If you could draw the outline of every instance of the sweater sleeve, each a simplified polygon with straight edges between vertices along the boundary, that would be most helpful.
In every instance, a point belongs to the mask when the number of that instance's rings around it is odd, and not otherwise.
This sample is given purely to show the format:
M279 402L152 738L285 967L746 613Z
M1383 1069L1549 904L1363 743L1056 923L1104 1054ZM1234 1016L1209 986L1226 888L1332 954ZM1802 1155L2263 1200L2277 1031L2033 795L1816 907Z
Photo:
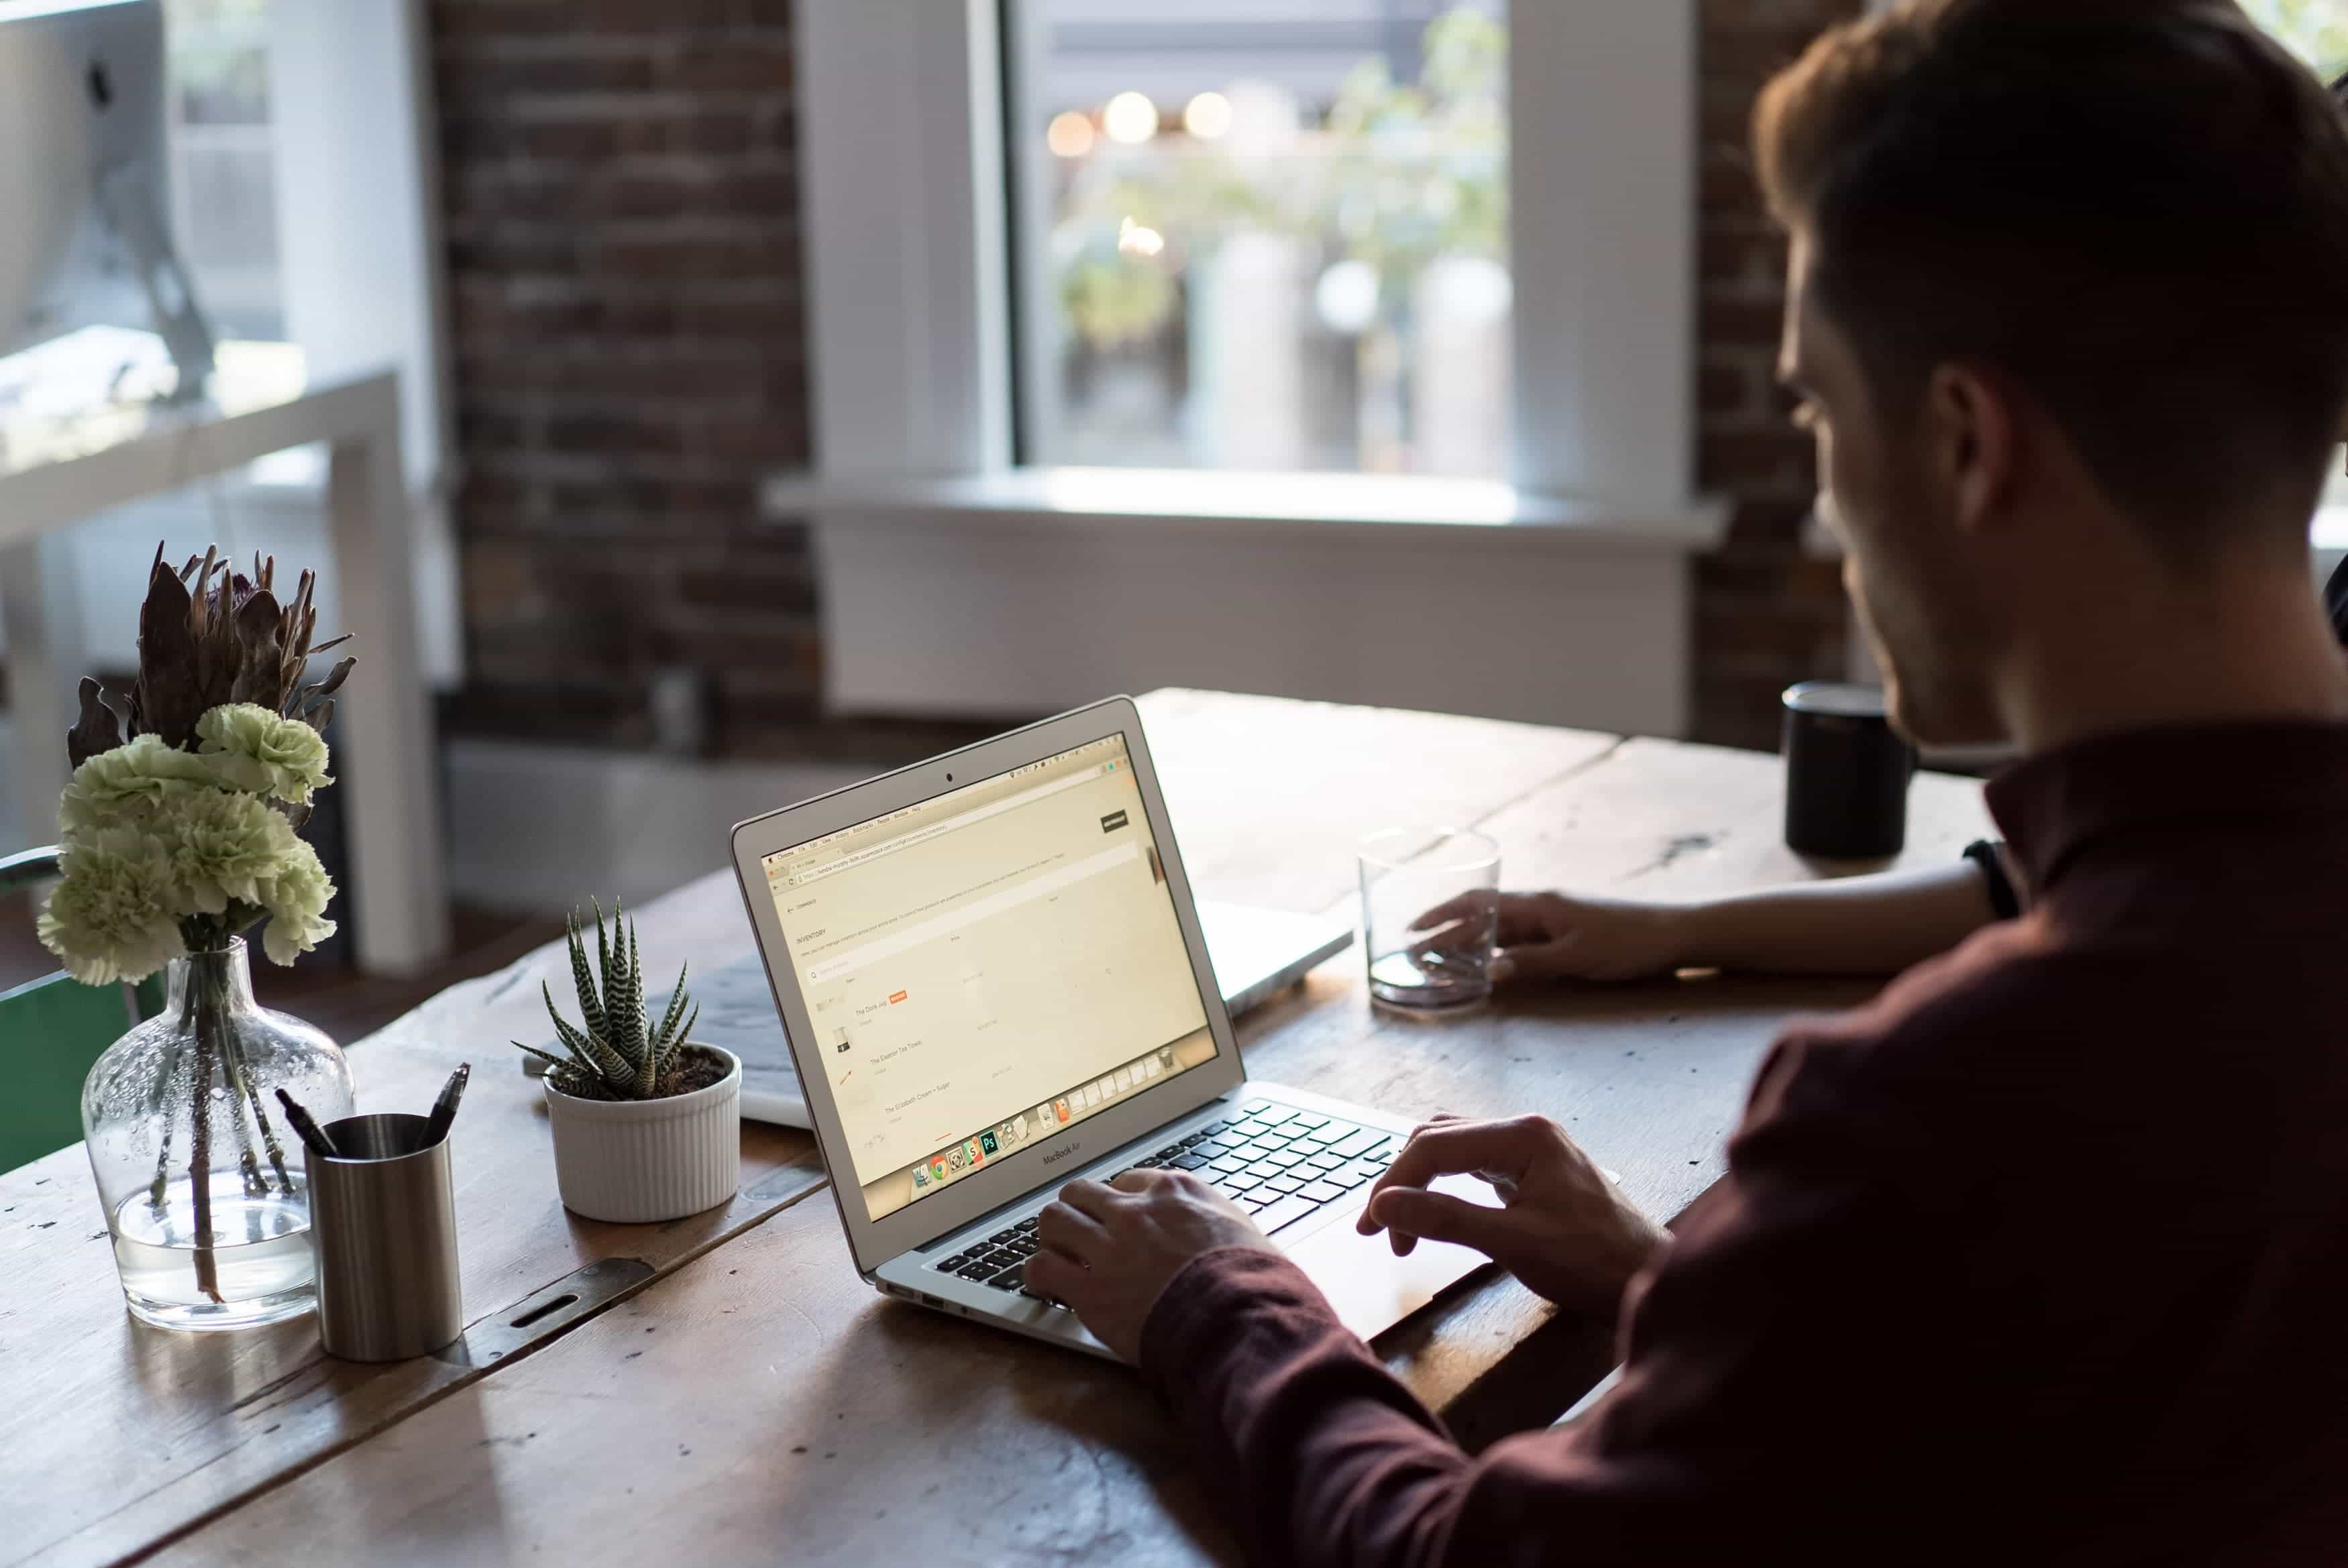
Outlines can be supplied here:
M1238 1502L1254 1559L1298 1565L1437 1563L1473 1463L1416 1399L1387 1373L1359 1338L1344 1328L1315 1286L1286 1257L1256 1248L1231 1248L1195 1259L1169 1286L1147 1321L1141 1346L1141 1368L1159 1385L1201 1459L1211 1493Z
M1625 1316L1626 1369L1618 1388L1573 1427L1522 1434L1472 1458L1339 1320L1306 1276L1286 1259L1258 1249L1224 1249L1195 1260L1169 1286L1145 1327L1140 1361L1176 1412L1214 1494L1234 1511L1256 1561L1317 1568L1429 1568L1433 1564L1687 1563L1769 1560L1773 1537L1788 1550L1823 1526L1818 1473L1838 1473L1833 1505L1846 1523L1898 1497L1898 1486L1867 1487L1894 1459L1872 1440L1899 1400L1917 1391L1879 1375L1886 1342L1928 1327L1911 1315L1935 1286L1915 1266L1931 1244L1887 1211L1856 1150L1820 1127L1854 1124L1825 1106L1787 1108L1797 1060L1783 1050L1765 1071L1725 1179L1682 1222L1680 1240L1632 1286Z

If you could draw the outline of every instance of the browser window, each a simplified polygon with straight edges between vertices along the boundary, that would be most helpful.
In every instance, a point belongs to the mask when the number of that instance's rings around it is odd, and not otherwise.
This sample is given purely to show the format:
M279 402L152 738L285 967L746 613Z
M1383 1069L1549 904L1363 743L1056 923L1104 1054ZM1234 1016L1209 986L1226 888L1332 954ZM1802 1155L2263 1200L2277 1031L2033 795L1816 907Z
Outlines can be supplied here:
M815 1031L814 1051L830 1085L868 1215L875 1219L963 1179L1025 1145L1213 1058L1216 1049L1123 737L1114 735L764 858L763 868Z

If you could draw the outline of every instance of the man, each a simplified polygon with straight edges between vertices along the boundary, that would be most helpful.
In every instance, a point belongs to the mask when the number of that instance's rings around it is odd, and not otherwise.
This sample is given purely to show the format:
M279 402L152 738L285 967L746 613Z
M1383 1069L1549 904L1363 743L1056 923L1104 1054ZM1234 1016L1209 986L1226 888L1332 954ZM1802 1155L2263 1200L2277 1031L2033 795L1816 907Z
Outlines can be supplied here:
M1262 1561L1301 1563L2348 1563L2348 1056L2335 1002L2348 936L2348 677L2310 578L2305 533L2348 403L2348 131L2319 87L2223 0L1921 0L1830 33L1766 92L1755 118L1756 166L1790 240L1793 291L1784 356L1902 729L1923 743L2012 742L2024 757L1989 793L2034 897L2028 912L1907 973L1862 1010L1789 1028L1762 1070L1722 1182L1663 1236L1543 1119L1425 1128L1379 1185L1365 1225L1475 1245L1561 1304L1621 1311L1620 1385L1581 1421L1465 1456L1236 1211L1188 1176L1159 1171L1072 1187L1043 1215L1030 1283L1062 1298L1163 1389ZM1421 1189L1447 1171L1490 1173L1506 1206L1484 1211Z

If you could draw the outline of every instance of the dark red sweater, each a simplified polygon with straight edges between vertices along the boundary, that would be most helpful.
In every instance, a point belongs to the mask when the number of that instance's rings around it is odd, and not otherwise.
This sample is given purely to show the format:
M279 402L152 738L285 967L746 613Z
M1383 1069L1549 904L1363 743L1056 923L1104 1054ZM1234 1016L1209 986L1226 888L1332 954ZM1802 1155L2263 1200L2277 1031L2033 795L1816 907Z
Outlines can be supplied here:
M2348 726L2260 724L2106 737L2026 762L1992 783L1989 801L2034 890L2031 910L1902 977L1863 1010L1790 1027L1762 1068L1722 1180L1682 1217L1675 1241L1625 1296L1621 1386L1571 1429L1519 1436L1472 1460L1334 1319L1300 1272L1259 1251L1210 1254L1180 1274L1148 1319L1141 1353L1262 1562L1303 1564L2348 1563L2348 1040L2339 999L2348 977Z

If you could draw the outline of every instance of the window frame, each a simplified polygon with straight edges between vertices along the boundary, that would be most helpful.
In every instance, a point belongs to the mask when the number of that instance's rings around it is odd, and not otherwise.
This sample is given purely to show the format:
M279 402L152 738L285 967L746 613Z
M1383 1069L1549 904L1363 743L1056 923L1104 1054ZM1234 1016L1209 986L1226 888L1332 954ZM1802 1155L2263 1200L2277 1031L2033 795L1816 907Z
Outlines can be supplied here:
M800 0L797 17L814 436L819 477L860 479L992 474L1014 466L1012 322L1038 335L1017 294L1007 251L1015 196L1007 175L1005 14L1001 0L927 0L918 6L873 6L861 0ZM1510 62L1513 384L1509 479L1521 489L1620 503L1628 515L1689 517L1694 498L1697 56L1695 0L1643 0L1637 5L1512 5Z
M1304 502L1264 511L1265 476L1236 471L1091 470L1015 466L1001 0L798 0L794 23L813 466L767 486L761 513L778 527L808 527L827 619L824 702L831 712L1026 719L1116 691L1198 683L1326 701L1435 707L1498 718L1662 735L1685 734L1693 715L1693 556L1718 547L1729 507L1694 493L1697 0L1589 5L1522 0L1511 7L1513 378L1510 476L1460 502L1462 483L1405 476L1282 477ZM1479 638L1423 641L1399 667L1383 654L1402 625L1476 625Z

